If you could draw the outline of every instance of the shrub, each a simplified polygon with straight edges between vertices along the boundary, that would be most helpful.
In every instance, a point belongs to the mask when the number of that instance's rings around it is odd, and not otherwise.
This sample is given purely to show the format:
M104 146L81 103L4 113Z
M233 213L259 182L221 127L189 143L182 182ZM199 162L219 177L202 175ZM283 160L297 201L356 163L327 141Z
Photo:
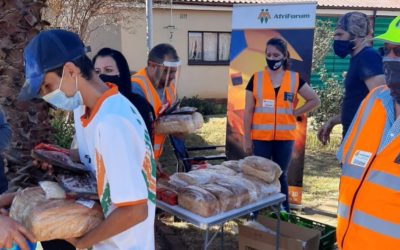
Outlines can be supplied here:
M314 118L311 125L315 131L325 122L331 117L340 113L341 111L341 106L343 98L343 88L337 76L333 74L328 73L325 67L321 67L317 72L321 81L323 84L320 88L316 89L316 92L319 97L321 101L321 106L317 110L313 111L310 115Z
M53 134L54 134L55 142L58 145L65 148L70 148L75 132L74 125L71 117L70 117L72 113L64 112L66 111L57 110L55 111L51 111L52 115L51 123Z
M196 96L190 97L185 97L182 99L181 106L188 106L197 108L198 112L202 114L203 116L221 114L226 114L226 104L217 103L214 101L207 100L205 99L200 99L197 94Z

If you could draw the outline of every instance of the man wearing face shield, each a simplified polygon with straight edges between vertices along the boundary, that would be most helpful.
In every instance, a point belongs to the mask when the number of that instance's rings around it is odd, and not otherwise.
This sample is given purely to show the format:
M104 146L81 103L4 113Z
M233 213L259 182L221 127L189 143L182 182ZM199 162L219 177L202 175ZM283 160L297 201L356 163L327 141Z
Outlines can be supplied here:
M398 249L400 245L400 219L399 215L400 205L400 100L400 16L392 21L386 33L375 38L384 42L383 53L383 64L387 85L378 87L371 91L360 106L354 119L339 149L337 156L343 167L340 183L338 211L337 240L339 249L361 249L365 250L374 249Z
M169 107L176 101L176 89L178 85L179 78L180 64L179 58L175 49L170 44L159 44L152 49L149 53L147 67L138 71L137 73L133 75L131 79L132 85L132 91L145 97L152 106L153 107L156 119ZM154 145L154 156L157 161L161 155L165 139L165 135L159 134L153 134ZM173 140L181 140L176 138Z
M325 145L329 140L332 129L338 124L343 124L342 137L344 137L357 110L360 104L370 91L376 87L385 84L385 79L383 75L381 56L371 47L370 38L372 31L368 17L364 14L360 12L349 12L339 18L334 35L334 39L333 48L336 55L343 58L350 54L350 64L344 82L345 92L340 114L330 118L325 123L318 131L318 139Z

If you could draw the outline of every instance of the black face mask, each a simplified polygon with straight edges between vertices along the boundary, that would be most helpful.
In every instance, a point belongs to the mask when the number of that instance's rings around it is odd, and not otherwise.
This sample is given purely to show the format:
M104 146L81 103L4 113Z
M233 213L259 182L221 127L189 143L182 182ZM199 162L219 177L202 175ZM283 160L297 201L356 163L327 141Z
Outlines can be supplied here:
M394 58L392 59L386 58L383 59L383 64L386 81L386 83L390 90L390 93L392 97L396 103L400 104L400 58Z
M282 67L284 59L283 61L283 59L279 60L272 60L266 59L267 64L270 69L274 71L277 70Z
M120 84L120 76L118 75L110 75L100 74L99 76L102 81L105 82L110 82L116 84L118 87Z
M344 58L353 51L353 49L355 46L354 42L349 40L344 40L346 41L340 40L334 40L333 46L334 52L336 55L342 58Z

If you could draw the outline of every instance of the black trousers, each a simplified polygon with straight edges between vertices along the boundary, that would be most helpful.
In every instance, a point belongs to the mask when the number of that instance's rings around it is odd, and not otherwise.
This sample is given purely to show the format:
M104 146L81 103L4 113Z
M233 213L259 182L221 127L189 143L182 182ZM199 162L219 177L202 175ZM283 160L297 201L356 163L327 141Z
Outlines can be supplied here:
M76 250L76 248L72 245L66 241L64 240L50 240L52 241L41 242L41 244L43 248L43 250Z

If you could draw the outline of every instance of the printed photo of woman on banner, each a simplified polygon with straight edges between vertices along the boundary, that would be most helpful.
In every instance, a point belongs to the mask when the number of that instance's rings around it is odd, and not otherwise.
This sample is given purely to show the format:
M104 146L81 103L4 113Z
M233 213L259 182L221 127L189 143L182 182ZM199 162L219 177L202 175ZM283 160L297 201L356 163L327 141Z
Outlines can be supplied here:
M287 175L283 177L289 185L289 202L293 205L301 205L302 184L307 123L306 113L319 104L319 99L309 85L310 81L314 30L315 24L316 7L315 3L295 4L278 4L245 6L239 5L233 7L230 61L228 87L228 99L226 147L228 159L240 159L248 155L257 155L271 158L287 170ZM282 187L282 192L287 193L287 188Z

